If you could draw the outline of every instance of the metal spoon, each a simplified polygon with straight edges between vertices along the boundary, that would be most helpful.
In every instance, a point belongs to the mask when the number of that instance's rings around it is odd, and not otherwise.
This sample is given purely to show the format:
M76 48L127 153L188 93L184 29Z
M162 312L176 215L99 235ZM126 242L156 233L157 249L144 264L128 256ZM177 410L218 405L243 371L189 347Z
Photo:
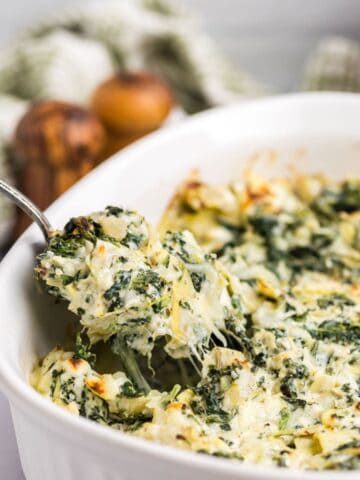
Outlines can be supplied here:
M14 187L10 185L6 182L0 179L0 191L12 201L28 215L31 219L37 223L44 235L46 241L48 244L53 229L48 219L33 203L33 202ZM134 353L127 347L123 344L123 350L119 349L118 353L124 363L129 375L132 376L138 387L148 392L151 390L149 385L143 376L134 358ZM121 344L119 339L119 345Z
M39 226L44 235L46 242L48 242L51 235L51 232L53 229L49 221L45 215L35 206L31 200L24 195L18 190L3 180L0 179L0 191L11 200L22 210Z

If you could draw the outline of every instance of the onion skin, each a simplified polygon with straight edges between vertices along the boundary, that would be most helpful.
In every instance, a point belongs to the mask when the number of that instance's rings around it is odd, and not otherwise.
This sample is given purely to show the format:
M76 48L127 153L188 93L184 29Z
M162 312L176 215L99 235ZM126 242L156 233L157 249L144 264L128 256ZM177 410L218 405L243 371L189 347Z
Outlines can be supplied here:
M106 143L106 131L94 113L78 105L61 101L46 100L33 104L21 119L16 129L13 145L14 154L20 161L22 165L21 177L19 181L21 190L35 202L39 208L44 209L79 179L94 167L101 159ZM18 235L29 223L24 215L20 215L16 230Z
M104 150L104 159L108 158L120 150L146 135L146 133L140 133L124 134L114 133L109 130L107 132L107 141L106 146Z
M64 102L48 100L36 103L25 114L20 121L15 132L15 149L16 155L22 158L26 163L35 162L44 163L55 167L66 165L76 167L81 164L84 160L96 162L97 158L104 146L105 138L104 128L94 114L81 106Z
M132 136L140 136L150 132L158 128L164 121L169 114L173 106L173 97L170 90L163 81L156 76L147 72L121 72L108 79L99 86L94 93L92 100L92 105L93 109L102 122L111 132Z

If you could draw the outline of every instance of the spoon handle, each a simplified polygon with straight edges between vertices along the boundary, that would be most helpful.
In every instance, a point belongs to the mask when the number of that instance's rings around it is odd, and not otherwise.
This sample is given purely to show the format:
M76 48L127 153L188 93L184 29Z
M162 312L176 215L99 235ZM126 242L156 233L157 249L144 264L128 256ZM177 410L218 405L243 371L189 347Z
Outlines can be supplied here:
M18 190L14 187L10 185L6 182L0 179L0 191L11 200L33 220L39 226L42 231L47 242L49 241L50 233L53 230L49 221L45 215L37 208L29 198L25 196Z

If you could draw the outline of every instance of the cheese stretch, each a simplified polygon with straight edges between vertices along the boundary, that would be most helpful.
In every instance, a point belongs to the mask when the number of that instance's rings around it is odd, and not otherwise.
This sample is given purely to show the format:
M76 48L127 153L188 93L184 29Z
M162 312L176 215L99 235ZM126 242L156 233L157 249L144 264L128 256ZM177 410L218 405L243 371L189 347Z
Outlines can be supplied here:
M263 465L315 470L360 468L360 179L350 179L335 184L316 176L267 181L249 174L244 183L216 186L205 184L194 176L178 188L156 231L136 212L113 206L88 216L71 219L62 231L55 232L46 251L38 257L36 272L49 293L68 302L69 309L79 317L79 330L70 350L56 347L35 367L31 380L34 388L57 404L73 413L146 439L194 451Z

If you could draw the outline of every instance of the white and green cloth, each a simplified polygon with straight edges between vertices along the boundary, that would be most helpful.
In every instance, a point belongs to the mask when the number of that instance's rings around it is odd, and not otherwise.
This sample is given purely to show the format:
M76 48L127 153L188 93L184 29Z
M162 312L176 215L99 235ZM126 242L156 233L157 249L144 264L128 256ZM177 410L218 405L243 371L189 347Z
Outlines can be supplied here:
M86 104L97 84L119 69L146 69L158 74L169 83L176 95L179 105L189 114L220 104L271 93L271 87L263 85L248 74L225 60L208 37L199 31L193 17L177 7L171 0L98 0L97 2L63 11L39 23L22 35L15 44L0 53L0 178L8 177L12 166L8 164L6 150L16 124L29 102L43 98L61 99ZM360 91L360 48L358 44L342 38L331 38L323 41L308 61L304 76L303 85L305 90L333 90ZM1 226L11 219L13 213L6 202L0 197L0 244L4 234Z

